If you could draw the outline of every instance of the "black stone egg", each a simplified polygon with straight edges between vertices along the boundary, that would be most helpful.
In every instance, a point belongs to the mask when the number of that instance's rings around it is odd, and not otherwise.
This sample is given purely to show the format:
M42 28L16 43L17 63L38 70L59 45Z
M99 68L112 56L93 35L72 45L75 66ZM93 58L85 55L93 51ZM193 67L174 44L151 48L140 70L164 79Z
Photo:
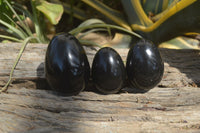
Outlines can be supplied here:
M161 56L157 47L151 42L147 40L141 40L135 44L134 47L130 48L127 58L126 67L127 75L131 85L135 88L137 89L148 90L156 86L161 80L163 75L164 69L164 64L162 60Z
M90 74L90 69L88 60L84 50L80 43L73 35L66 33L65 34L61 34L54 37L53 38L48 46L46 53L45 66L45 75L48 82L51 88L63 95L76 95L83 90L86 86L89 80Z
M93 60L92 69L92 79L95 86L99 91L105 94L117 93L123 86L126 76L125 67L121 58L119 54L113 49L108 47L103 47L105 48L101 48L96 54Z

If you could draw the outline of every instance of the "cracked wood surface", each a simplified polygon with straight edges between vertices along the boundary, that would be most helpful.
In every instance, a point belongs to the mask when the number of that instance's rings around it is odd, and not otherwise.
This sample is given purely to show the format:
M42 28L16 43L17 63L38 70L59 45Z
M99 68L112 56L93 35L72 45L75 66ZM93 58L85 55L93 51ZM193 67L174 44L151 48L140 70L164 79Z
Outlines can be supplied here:
M148 92L144 93L133 93L130 88L126 87L119 94L105 95L100 94L91 88L81 93L77 96L65 97L56 95L53 91L49 90L44 78L44 58L47 45L45 44L29 44L24 52L20 61L15 69L13 81L7 93L0 94L0 132L26 132L30 133L43 132L134 132L200 132L200 51L196 50L178 50L160 49L161 54L165 63L165 70L163 78L159 85ZM20 48L20 44L13 44L0 44L0 86L2 87L8 79L10 70ZM90 63L90 65L97 49L85 47ZM117 49L124 61L127 55L128 49Z

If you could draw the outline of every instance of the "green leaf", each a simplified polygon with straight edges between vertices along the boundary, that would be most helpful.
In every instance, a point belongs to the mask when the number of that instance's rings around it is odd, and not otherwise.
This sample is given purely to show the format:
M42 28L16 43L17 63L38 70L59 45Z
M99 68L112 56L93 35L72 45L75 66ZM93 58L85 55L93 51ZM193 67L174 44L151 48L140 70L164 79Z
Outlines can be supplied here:
M80 43L87 46L96 46L100 48L102 47L102 46L92 41L81 39L79 39Z
M119 26L108 24L95 24L91 25L82 27L78 27L70 31L69 33L74 34L80 33L85 30L93 28L106 28L115 29L121 31L130 35L132 35L138 38L142 38L143 37L138 34L132 31L131 31Z
M23 14L27 17L29 17L33 22L33 15L27 10L23 7L24 6L19 4L19 3L14 3L13 8L17 11Z
M182 0L179 2L167 11L168 12L152 25L148 27L146 27L138 25L134 25L133 28L135 31L136 32L141 35L145 38L150 40L157 44L164 42L178 36L183 35L189 32L195 32L200 33L200 12L199 14L200 8L200 0Z
M14 37L4 35L0 35L0 38L11 40L13 41L22 43L23 41L18 39Z
M13 74L16 67L22 55L22 54L26 47L29 41L30 43L30 40L34 40L33 39L38 41L38 39L34 37L29 37L25 39L21 47L19 52L13 65L9 76L9 80L7 81L6 85L1 88L0 89L0 93L7 91L8 87L10 84L11 83Z
M109 7L97 0L81 0L85 3L89 5L98 11L103 14L111 20L122 27L127 28L125 29L131 30L131 29L127 21L126 20L124 15L120 12L113 9Z
M80 39L89 34L94 32L105 31L109 31L107 29L103 28L94 28L96 29L91 29L91 30L81 33L80 37L79 35L78 38L79 39Z
M92 45L100 47L98 46L101 46L94 42L89 40L86 40L83 38L89 34L90 37L90 33L100 31L108 31L111 37L110 29L111 30L113 25L111 25L111 27L101 20L99 19L88 19L79 25L75 30L77 30L79 29L81 33L78 37L79 40L85 40L82 42L86 42L87 45ZM107 44L101 44L104 46L102 47L107 46L112 47L125 48L129 47L130 43L134 37L135 35L133 36L121 33L116 33L111 41L106 43ZM127 31L130 32L129 30L122 28L122 29ZM81 32L85 29L88 30L85 32ZM71 31L71 33L76 33L73 31ZM138 39L138 36L135 37ZM117 25L116 28L118 27ZM132 31L131 33L133 33Z
M103 45L103 47L107 47L122 48L129 48L132 44L131 43L134 38L132 38L134 37L126 34L119 33L115 33L114 38L110 41Z
M125 11L128 18L129 23L131 26L132 28L135 25L140 25L145 27L148 26L152 25L153 23L148 17L144 11L141 5L140 0L121 0L123 6Z
M83 27L95 24L105 24L105 22L99 19L91 18L93 19L89 19L81 23L78 27Z
M78 26L79 28L82 27L93 25L98 24L104 24L106 23L99 19L91 18L93 19L89 19L85 21ZM89 33L98 31L102 31L102 28L97 28L99 29L92 29L86 33L84 34L87 35ZM106 31L104 30L108 31L108 33L111 37L111 31L109 27L106 27L108 28L103 30Z
M15 16L16 16L17 20L21 23L20 24L27 33L27 34L31 36L32 34L30 28L26 26L20 17L10 4L10 3L6 0L5 1L7 5ZM22 30L21 29L21 31L22 31Z
M162 48L177 49L199 49L199 47L197 46L191 45L191 39L187 39L182 37L179 37L175 38L171 40L160 44L159 47Z
M169 0L168 3L167 9L163 10L162 12L157 14L151 18L152 20L152 21L156 22L157 21L167 13L171 8L177 4L180 0Z
M27 36L27 35L24 31L15 21L5 14L5 16L15 25L13 26L14 28L17 27L16 29L18 29L26 38ZM12 26L12 25L11 24L11 26ZM22 37L22 39L23 39L23 38Z
M72 13L70 12L73 12L73 16L81 20L86 20L87 18L86 12L85 11L78 8L74 6L73 7L72 9L71 6L69 4L65 3L62 4L64 8L64 12L70 14Z
M31 0L31 4L33 15L33 20L35 28L36 34L39 40L39 43L46 43L47 41L47 39L41 27L41 24L38 17L38 13L36 9L36 1L33 1Z
M25 39L26 37L27 36L23 34L23 32L18 29L10 24L5 22L1 20L0 19L0 24L4 25L6 27L15 33L16 33L16 35L22 39Z
M169 0L152 0L154 1L150 0L140 0L142 1L141 3L144 10L147 15L150 13L157 14L165 10L166 9L167 9L169 2Z
M50 3L46 1L39 0L39 2L37 2L36 8L40 11L48 18L51 23L55 25L56 24L58 23L61 18L61 17L63 13L63 6L59 4L56 4Z
M10 0L6 0L4 1L5 0L0 0L0 19L4 21L5 22L10 23L8 24L12 24L12 22L11 22L7 19L8 18L3 15L6 14L9 16L13 16L13 13L12 12L7 5L6 2L7 1L10 3Z

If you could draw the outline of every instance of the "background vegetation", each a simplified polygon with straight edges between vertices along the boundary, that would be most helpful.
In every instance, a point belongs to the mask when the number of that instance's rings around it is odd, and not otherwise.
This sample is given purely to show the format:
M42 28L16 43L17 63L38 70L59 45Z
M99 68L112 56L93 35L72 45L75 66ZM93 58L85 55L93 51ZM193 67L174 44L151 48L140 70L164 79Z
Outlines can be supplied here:
M2 42L12 41L23 42L27 39L32 42L48 43L48 42L56 33L65 32L69 32L78 27L82 22L86 23L81 26L88 26L82 30L78 30L72 34L77 34L86 30L93 30L90 32L97 32L108 31L110 26L106 25L102 25L90 28L90 25L103 24L108 24L117 26L124 28L123 35L116 34L118 32L122 30L116 27L112 31L116 33L112 36L130 43L132 39L138 38L138 36L134 37L133 32L136 32L141 37L146 38L153 41L153 42L161 47L174 48L199 48L199 24L200 18L198 11L200 7L194 6L199 4L198 0L197 1L193 0L189 2L185 0L156 0L152 1L148 0L125 0L127 1L119 0L112 1L100 0L67 0L69 1L61 0L18 0L14 1L8 0L0 0L0 22L0 38ZM171 9L174 7L179 7L189 12L188 14ZM173 19L165 17L172 10L172 16L177 16L177 19ZM162 19L160 26L156 27L156 23L161 20ZM181 25L177 29L174 26L173 28L174 23ZM153 28L152 32L146 32L147 29ZM192 20L187 27L185 25L189 20ZM128 38L126 34L130 35L130 30L133 34ZM172 39L181 35L181 37L171 40ZM191 38L197 40L192 40L192 46L191 43ZM160 31L165 31L164 33ZM123 47L130 46L127 45ZM93 20L88 21L89 19Z

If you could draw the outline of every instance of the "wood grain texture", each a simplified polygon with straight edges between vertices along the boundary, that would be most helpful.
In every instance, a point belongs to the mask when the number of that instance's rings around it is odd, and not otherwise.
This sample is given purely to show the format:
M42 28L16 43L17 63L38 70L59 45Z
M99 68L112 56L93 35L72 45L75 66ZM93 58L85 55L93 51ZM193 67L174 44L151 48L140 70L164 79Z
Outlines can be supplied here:
M200 86L200 51L196 50L176 50L164 49L160 49L160 52L164 61L165 69L163 79L158 86L169 87L196 86ZM21 58L14 72L13 79L18 81L14 82L15 83L20 81L20 83L23 82L38 81L44 79L44 61L47 45L48 44L28 44L28 45ZM11 69L20 48L20 44L16 44L12 43L13 44L0 44L0 71L0 86L4 86L3 85L8 78ZM94 56L98 48L84 47L86 51L89 60L90 66ZM124 62L126 60L127 52L128 54L128 49L116 49L120 54Z
M7 132L11 131L20 132L91 132L130 132L134 131L141 132L176 132L180 131L184 132L195 131L200 131L200 101L199 88L191 88L187 87L181 88L159 88L157 87L144 94L123 93L108 95L102 95L92 92L82 92L79 96L65 97L55 95L52 91L46 90L36 90L23 88L17 89L9 89L8 94L0 94L0 117L1 115L0 124L0 132Z
M163 79L158 86L145 93L132 93L131 88L125 87L119 94L105 95L101 95L92 88L79 94L78 96L73 96L69 97L59 96L49 89L44 78L44 60L47 44L28 44L14 73L14 79L7 93L0 94L0 132L21 132L35 133L38 132L92 132L162 132L200 132L200 51L196 50L178 50L160 49L161 54L165 64L165 70ZM13 44L0 44L0 86L4 85L8 78L10 70L20 48L20 44ZM97 48L93 48L85 47L90 63L91 63ZM125 61L128 49L116 49L120 54L123 60Z

